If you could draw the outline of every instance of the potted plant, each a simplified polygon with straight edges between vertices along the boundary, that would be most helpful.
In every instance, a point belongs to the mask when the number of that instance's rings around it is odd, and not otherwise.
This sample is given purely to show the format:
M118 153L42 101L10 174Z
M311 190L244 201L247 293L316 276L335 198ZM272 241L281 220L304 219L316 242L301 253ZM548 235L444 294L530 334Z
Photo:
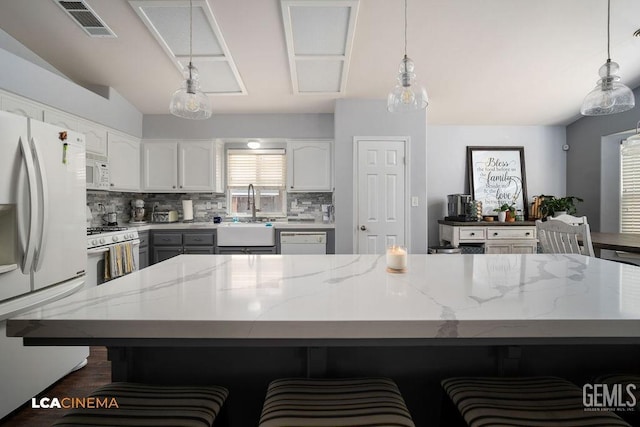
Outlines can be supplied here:
M575 206L577 202L581 202L584 200L575 196L568 196L557 198L554 196L541 195L542 200L541 205L541 212L543 217L552 216L557 216L563 214L575 215L577 210Z
M499 207L493 210L498 213L498 221L501 222L505 222L506 219L507 221L507 214L509 214L509 221L515 221L515 208L514 204L503 203L500 207Z

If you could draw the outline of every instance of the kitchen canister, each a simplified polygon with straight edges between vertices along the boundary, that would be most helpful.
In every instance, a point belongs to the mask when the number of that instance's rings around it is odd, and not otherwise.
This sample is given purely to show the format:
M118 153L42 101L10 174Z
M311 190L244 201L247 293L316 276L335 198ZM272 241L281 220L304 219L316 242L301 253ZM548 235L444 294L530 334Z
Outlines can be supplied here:
M183 221L193 221L193 205L192 200L183 200L182 202L183 214Z

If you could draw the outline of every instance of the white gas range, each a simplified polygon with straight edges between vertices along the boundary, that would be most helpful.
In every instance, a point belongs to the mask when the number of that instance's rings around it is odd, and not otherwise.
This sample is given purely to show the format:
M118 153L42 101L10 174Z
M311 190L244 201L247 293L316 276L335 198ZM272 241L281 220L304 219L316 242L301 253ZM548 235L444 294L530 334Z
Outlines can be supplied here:
M119 226L105 226L101 227L91 227L87 228L87 286L92 286L99 285L105 282L105 254L118 244L131 243L133 252L134 266L134 271L138 269L139 257L139 238L137 230Z

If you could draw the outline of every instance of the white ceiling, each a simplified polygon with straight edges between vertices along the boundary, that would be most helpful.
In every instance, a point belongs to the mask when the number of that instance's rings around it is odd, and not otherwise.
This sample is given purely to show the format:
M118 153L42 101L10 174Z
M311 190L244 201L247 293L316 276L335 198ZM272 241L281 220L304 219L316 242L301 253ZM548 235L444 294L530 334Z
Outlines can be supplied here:
M596 85L598 68L606 61L606 0L409 0L408 54L415 61L418 78L427 88L430 97L428 124L531 125L566 124L578 117L582 98ZM90 38L52 0L0 0L0 27L67 76L82 85L103 85L113 87L145 114L167 114L170 96L181 85L181 74L126 0L86 0L91 7L116 34L117 38ZM211 95L214 113L302 113L333 112L336 95L294 95L291 83L280 0L207 0L249 94L236 96ZM360 0L351 62L344 94L338 96L353 98L384 99L393 86L403 52L403 0ZM620 64L622 82L633 88L640 85L640 38L631 36L640 26L640 0L612 0L611 58Z

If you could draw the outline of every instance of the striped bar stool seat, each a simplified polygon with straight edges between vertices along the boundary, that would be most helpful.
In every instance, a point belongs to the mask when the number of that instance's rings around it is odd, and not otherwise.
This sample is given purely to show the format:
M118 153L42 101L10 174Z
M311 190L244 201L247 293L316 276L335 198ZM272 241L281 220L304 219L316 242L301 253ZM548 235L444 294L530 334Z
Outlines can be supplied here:
M276 380L270 383L264 403L259 427L282 427L286 426L307 427L323 426L340 427L390 426L405 427L415 427L400 391L393 380L385 378L322 379L291 378Z
M533 377L511 378L487 377L458 377L442 380L442 386L466 422L470 427L543 426L555 427L618 426L630 427L629 424L613 413L584 410L582 389L570 382L556 377Z
M60 420L52 425L56 427L101 426L141 426L208 427L212 426L228 395L227 389L217 386L178 386L150 385L121 382L115 382L96 389L87 397L94 398L92 407L70 409ZM102 402L100 407L96 408L94 402ZM117 402L117 409L112 405L113 399ZM104 406L111 403L110 407Z

